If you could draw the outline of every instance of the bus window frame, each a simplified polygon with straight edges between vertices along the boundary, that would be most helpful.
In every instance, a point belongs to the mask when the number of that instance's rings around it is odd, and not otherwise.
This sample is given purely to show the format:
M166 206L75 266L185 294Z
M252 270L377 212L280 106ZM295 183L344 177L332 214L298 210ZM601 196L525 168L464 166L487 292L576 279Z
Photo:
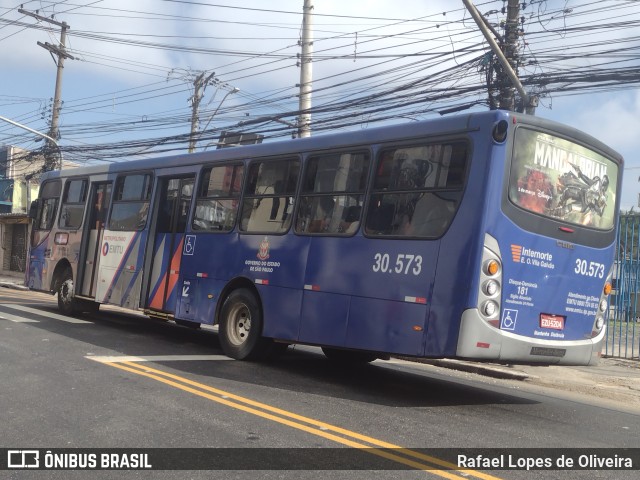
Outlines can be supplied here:
M537 124L534 119L528 119L527 123L520 121L509 134L506 145L502 183L501 210L508 218L525 231L552 238L565 242L573 242L595 248L605 248L615 241L617 226L614 221L612 229L604 230L577 224L565 222L524 209L513 203L509 196L510 179L515 145L516 130L521 127L557 137L589 149L603 156L618 166L618 175L615 181L611 180L616 186L616 193L621 187L621 177L624 167L620 157L613 155L611 150L607 151L600 146L600 142L594 142L593 138L582 132L560 125L553 129ZM616 194L615 212L619 211L620 194ZM566 231L567 227L571 230L570 234Z
M328 150L309 152L305 153L296 199L296 206L292 223L294 233L299 236L328 237L335 237L346 238L354 236L362 229L368 201L368 194L372 180L372 173L375 160L372 148L363 145L349 147L332 150ZM360 191L343 190L343 191L334 190L327 192L305 191L305 184L312 159L341 154L349 154L353 155L364 154L367 162L364 188ZM351 231L324 231L314 232L299 230L298 223L304 198L318 197L329 197L335 199L339 197L349 197L362 196L358 219L350 223L358 223L357 228Z
M143 170L145 171L135 171L118 174L113 182L113 189L110 202L108 214L107 229L112 231L125 232L130 232L141 231L145 229L149 221L149 214L152 208L151 202L153 195L155 180L155 176L153 171ZM142 203L147 205L145 218L143 223L138 223L136 229L114 229L112 224L114 207L120 204L138 204ZM148 182L146 199L130 200L116 200L120 179L132 176L137 176L140 175L148 175ZM143 210L138 210L139 214Z
M304 166L303 155L300 153L296 154L283 155L251 159L246 166L245 176L240 205L237 223L237 227L240 234L245 235L275 235L280 236L287 235L291 230L294 223L294 215L296 212L301 184L301 177ZM290 210L287 214L289 218L287 228L281 231L261 230L249 230L243 229L243 222L245 203L250 200L268 198L281 198L286 197L293 200ZM257 194L248 195L248 190L250 183L251 168L256 164L264 164L280 162L293 162L297 163L298 171L295 180L295 187L293 192L289 194L278 195L274 192L273 194ZM247 220L247 227L251 219L250 214ZM285 211L289 208L285 205ZM250 211L255 211L253 207Z
M193 199L193 204L191 217L188 223L189 231L197 233L204 233L227 234L231 233L238 227L242 204L244 190L248 168L244 162L236 160L229 160L231 161L214 164L206 164L202 165L197 177L195 187L195 195ZM234 221L229 229L220 229L220 230L200 228L194 228L194 223L196 219L196 214L199 200L218 200L222 201L237 200ZM223 168L226 167L241 167L242 177L239 189L236 196L231 195L227 196L201 196L201 187L205 177L205 173L207 169Z
M41 185L38 199L40 203L38 212L32 228L33 231L45 231L43 232L52 231L60 213L60 205L62 197L62 179L58 178L46 180ZM46 228L41 228L42 216L46 202L45 201L55 199L54 211ZM43 197L44 190L49 185L54 185L58 184L58 194L55 196L47 197Z
M87 206L87 200L89 196L90 182L88 177L67 177L65 180L60 199L60 211L57 225L60 230L77 230L82 228L86 216ZM79 225L75 226L66 226L61 224L63 212L65 205L83 206L82 216ZM80 202L64 202L65 198L68 194L69 187L72 182L80 180L84 182L84 193L83 191L84 201Z
M375 157L372 162L373 167L371 171L363 220L363 224L361 228L363 236L370 239L411 240L433 241L438 240L444 236L450 228L462 204L469 181L469 174L474 153L474 145L472 139L466 135L456 135L452 136L416 138L405 141L382 143L376 150ZM461 143L465 145L465 162L460 187L434 187L409 190L398 189L389 191L377 190L375 184L383 153L392 149L397 149L423 147L434 145L452 145ZM459 195L448 223L441 233L433 236L419 235L373 234L367 232L367 224L372 204L376 195L395 194L409 194L413 191L435 195L442 193L455 193Z

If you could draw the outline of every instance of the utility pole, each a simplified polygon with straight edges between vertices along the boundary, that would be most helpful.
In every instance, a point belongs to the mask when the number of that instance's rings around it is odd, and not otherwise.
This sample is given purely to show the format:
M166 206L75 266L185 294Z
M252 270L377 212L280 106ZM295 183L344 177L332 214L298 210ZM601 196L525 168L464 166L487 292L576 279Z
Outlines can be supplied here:
M195 151L196 139L195 135L196 135L198 129L199 117L199 105L202 98L200 91L202 83L204 76L204 72L203 72L196 76L193 83L194 87L194 93L191 99L192 106L191 127L190 141L189 142L188 153L192 153Z
M535 114L535 108L538 104L538 97L534 95L529 95L525 90L510 62L505 56L503 52L496 42L491 31L485 24L484 19L470 0L462 0L465 6L478 26L499 61L506 78L505 90L503 90L504 100L501 94L500 108L504 108L510 110L514 110L513 94L513 90L507 92L506 85L510 84L518 91L527 114ZM509 0L509 6L515 5L515 14L512 9L508 12L515 15L515 27L512 33L516 33L513 39L513 50L517 52L517 17L519 7L516 0ZM517 63L516 57L512 57L512 60ZM509 39L504 41L509 44ZM504 107L502 105L509 105Z
M302 50L299 64L301 69L300 74L300 83L298 129L298 135L300 138L305 137L309 137L311 134L310 122L311 124L311 115L310 111L311 107L312 81L312 58L313 48L312 25L312 16L311 12L314 7L311 4L311 0L304 0L303 13L302 36L300 43Z
M38 45L49 51L57 66L57 71L53 106L51 124L48 137L59 139L59 119L62 101L61 101L62 77L65 59L69 59L74 60L74 57L66 53L65 49L66 41L66 34L69 27L66 22L59 22L27 11L23 9L17 10L23 14L60 27L61 31L59 46L52 45L47 42L43 43L37 42ZM48 155L45 162L45 171L52 170L55 168L55 160ZM60 170L62 167L62 159L60 159ZM54 56L57 56L57 62ZM49 144L52 141L48 140Z
M511 70L518 76L518 50L517 46L518 36L518 19L520 4L520 0L508 0L507 11L507 17L505 27L505 32L503 46L503 52L510 66ZM515 99L514 101L515 90L514 86L510 82L508 74L501 68L499 77L500 95L499 108L512 111L515 110Z
M188 152L193 153L196 147L198 127L199 127L199 105L204 95L204 91L209 81L214 77L215 71L205 78L205 72L202 72L196 76L193 82L194 88L194 93L191 99L192 106L191 129Z

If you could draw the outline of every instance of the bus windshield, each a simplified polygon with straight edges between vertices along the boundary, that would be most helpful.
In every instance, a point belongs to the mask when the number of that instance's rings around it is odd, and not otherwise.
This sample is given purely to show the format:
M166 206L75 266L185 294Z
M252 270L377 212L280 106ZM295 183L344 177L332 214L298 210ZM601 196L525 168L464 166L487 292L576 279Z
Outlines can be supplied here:
M509 185L509 200L524 210L568 223L605 231L609 231L614 227L615 217L616 182L618 175L618 165L596 152L576 143L545 133L522 127L516 130Z

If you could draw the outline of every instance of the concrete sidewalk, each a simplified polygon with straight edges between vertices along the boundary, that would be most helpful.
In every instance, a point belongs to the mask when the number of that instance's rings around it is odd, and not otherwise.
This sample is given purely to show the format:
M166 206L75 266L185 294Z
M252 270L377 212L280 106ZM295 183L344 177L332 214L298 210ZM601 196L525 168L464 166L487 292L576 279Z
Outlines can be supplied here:
M593 396L624 403L640 410L640 359L631 360L609 357L603 357L597 366L551 366L505 365L447 359L419 359L402 357L403 360L418 362L466 373L480 375L506 381L519 381L548 388ZM24 283L24 275L20 273L0 272L0 287L28 290Z
M25 285L25 274L18 272L10 272L4 271L0 273L0 287L13 288L13 289L28 290L28 289Z
M527 384L538 387L593 397L618 403L640 412L640 361L609 357L602 357L598 365L592 366L543 366L521 365L505 365L475 362L450 359L420 359L419 362L455 370L461 372L466 372L511 382Z

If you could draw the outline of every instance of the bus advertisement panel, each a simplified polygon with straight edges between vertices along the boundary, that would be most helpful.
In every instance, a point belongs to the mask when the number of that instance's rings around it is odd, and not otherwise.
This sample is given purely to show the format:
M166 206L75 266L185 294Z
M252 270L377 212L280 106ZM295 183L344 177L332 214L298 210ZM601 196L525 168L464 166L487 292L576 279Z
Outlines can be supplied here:
M614 227L615 213L616 184L610 182L610 178L617 179L618 167L615 163L594 151L573 142L548 134L525 128L518 128L516 135L516 148L513 155L511 175L509 183L509 198L518 206L532 212L556 218L563 222L577 224L602 230L610 230Z

